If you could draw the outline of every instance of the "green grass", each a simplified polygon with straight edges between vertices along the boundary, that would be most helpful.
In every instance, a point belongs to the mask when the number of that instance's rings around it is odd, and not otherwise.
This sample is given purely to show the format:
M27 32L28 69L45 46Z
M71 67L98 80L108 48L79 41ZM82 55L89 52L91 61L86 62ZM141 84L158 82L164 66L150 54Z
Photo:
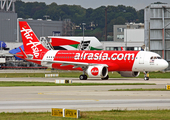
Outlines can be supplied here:
M167 90L164 88L165 89L161 88L155 88L147 89L140 88L136 89L112 89L108 91L170 91L168 90Z
M94 111L82 112L81 111L79 120L169 120L170 116L170 110L128 110L111 110L109 111ZM0 113L0 119L3 120L57 120L74 120L71 118L67 118L57 117L51 116L51 112L42 112L38 113L34 112L30 113L24 112L22 113Z
M165 73L161 72L150 72L149 75L150 78L170 78L170 72L163 72ZM144 78L144 73L141 72L139 76L139 78Z
M45 73L0 73L0 78L15 78L28 77L45 77Z
M1 81L0 83L0 87L5 87L20 86L87 86L102 85L156 85L153 83L80 83L64 84L57 84L49 82L23 82L15 81L17 82L7 81Z
M11 78L15 77L13 78L22 77L45 77L45 74L59 74L59 77L66 77L75 78L79 78L79 75L83 73L82 72L76 71L69 72L67 71L57 71L59 72L45 73L0 73L0 78ZM150 72L150 78L170 78L170 73L168 72L163 73L161 72ZM116 72L109 72L109 77L112 78L123 78L125 77L121 77L121 75ZM142 73L136 78L144 78L144 74Z

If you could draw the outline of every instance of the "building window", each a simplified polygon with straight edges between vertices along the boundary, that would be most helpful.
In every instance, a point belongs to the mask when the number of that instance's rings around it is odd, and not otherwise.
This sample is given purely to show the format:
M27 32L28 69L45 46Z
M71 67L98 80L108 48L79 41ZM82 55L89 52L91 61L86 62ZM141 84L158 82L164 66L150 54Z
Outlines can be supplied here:
M127 50L134 50L134 47L127 47Z
M134 47L134 50L141 50L141 47Z
M124 32L124 28L117 28L117 32Z
M106 50L114 50L114 47L106 47Z
M117 39L124 39L124 35L117 35Z
M59 31L53 31L53 36L61 36L61 32Z
M110 50L110 48L108 47L106 47L106 50Z

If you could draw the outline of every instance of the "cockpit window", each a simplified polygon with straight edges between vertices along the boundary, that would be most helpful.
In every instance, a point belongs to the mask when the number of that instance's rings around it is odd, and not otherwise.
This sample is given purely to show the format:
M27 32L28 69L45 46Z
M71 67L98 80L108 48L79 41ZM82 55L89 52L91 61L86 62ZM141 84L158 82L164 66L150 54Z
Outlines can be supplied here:
M161 57L157 56L153 56L149 59L161 59Z

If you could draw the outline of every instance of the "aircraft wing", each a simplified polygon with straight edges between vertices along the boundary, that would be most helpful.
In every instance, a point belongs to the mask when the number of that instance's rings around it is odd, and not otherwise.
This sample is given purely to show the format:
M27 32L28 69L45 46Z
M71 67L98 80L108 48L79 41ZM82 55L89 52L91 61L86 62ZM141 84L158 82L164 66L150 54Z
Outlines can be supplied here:
M79 62L65 61L51 61L38 59L34 59L24 58L27 60L39 61L43 63L44 65L47 64L45 65L56 63L61 64L61 66L73 65L74 67L73 68L83 67L84 66L89 66L98 65L100 64L92 63ZM106 64L102 64L105 65L107 67L109 66Z
M72 68L84 67L82 66L87 66L100 65L98 64L94 63L96 64L92 63L78 62L64 61L47 61L41 60L41 62L44 62L48 64L58 63L62 65L61 66L73 65L74 67ZM109 66L105 64L104 64L107 68Z

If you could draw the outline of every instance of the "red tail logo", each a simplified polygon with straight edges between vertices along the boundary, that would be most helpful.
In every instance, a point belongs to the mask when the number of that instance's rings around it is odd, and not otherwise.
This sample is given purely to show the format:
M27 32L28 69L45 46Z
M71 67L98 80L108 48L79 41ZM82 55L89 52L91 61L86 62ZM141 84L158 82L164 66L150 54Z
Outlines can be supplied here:
M49 51L45 48L44 47L41 43L40 43L38 39L30 27L27 23L28 22L22 21L20 21L19 24L20 24L20 28L23 42L24 46L25 52L32 52L35 58L39 58L40 57L40 53L41 51L45 52Z
M25 36L28 41L30 39L33 40L32 35L34 35L29 33L33 31L30 29L24 29L27 27L25 26L23 27L22 28L21 32L26 32L24 34L24 38Z

